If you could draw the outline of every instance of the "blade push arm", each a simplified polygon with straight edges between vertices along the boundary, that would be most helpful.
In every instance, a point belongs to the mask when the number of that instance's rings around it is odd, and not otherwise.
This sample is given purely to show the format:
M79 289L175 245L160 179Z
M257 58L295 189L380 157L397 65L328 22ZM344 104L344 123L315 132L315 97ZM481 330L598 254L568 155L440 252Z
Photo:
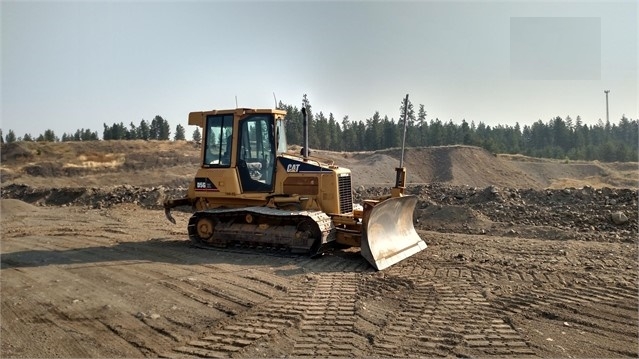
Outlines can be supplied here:
M174 224L176 224L175 220L171 214L171 209L179 206L192 205L191 199L187 198L181 198L179 199L171 199L165 200L163 204L165 211L165 216L166 216L168 220Z

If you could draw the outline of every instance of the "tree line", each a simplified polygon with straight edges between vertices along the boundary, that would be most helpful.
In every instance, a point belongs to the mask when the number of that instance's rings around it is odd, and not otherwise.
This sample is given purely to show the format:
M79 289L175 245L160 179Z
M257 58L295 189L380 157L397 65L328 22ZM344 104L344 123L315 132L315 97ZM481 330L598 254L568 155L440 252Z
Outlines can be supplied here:
M142 119L137 127L132 121L127 128L122 122L109 126L103 123L103 140L132 140L136 139L149 140L169 140L171 132L169 122L158 115L149 123ZM174 140L185 140L185 129L181 124L177 124L175 131Z
M600 119L596 125L585 125L579 115L573 120L569 115L564 118L557 116L545 122L539 120L531 125L521 126L518 122L514 126L506 125L489 126L482 122L476 124L473 120L469 123L464 119L458 124L450 120L445 122L437 118L428 120L425 106L421 103L415 112L413 104L408 101L405 142L407 147L454 145L467 145L481 147L495 153L523 154L528 156L535 157L576 160L599 160L608 162L621 161L639 161L639 121L622 116L618 123L604 122ZM404 134L403 120L404 100L400 103L398 121L386 116L382 117L377 111L367 120L351 121L347 115L343 117L340 124L331 113L325 115L322 111L313 112L309 99L304 95L302 102L309 116L309 147L334 151L369 151L401 146ZM287 111L286 126L289 144L303 144L303 122L301 108L280 102L277 107Z
M585 125L579 115L575 118L558 116L545 121L539 120L531 125L503 125L489 126L484 123L464 120L456 124L452 120L428 119L424 104L419 104L416 112L412 103L408 100L406 124L406 147L453 145L460 144L481 147L495 153L522 154L535 157L576 160L627 161L639 161L639 120L623 117L616 123L599 121L594 125ZM404 102L402 98L397 121L377 112L367 119L356 121L345 116L339 121L330 113L314 112L308 97L304 95L302 101L309 115L309 148L337 151L369 151L401 146L404 133L403 124ZM168 122L158 115L150 123L143 120L136 126L132 121L127 127L123 123L103 124L102 140L171 140L171 130ZM87 129L81 129L72 134L63 134L60 140L51 129L34 138L28 134L19 139L11 129L4 137L0 129L0 141L6 142L25 141L90 141L99 140L98 133ZM279 101L278 108L287 110L286 127L289 144L303 144L303 124L301 108ZM185 128L178 123L173 136L173 140L185 140ZM197 127L192 135L192 141L201 142L201 134Z
M114 123L110 126L104 123L102 137L103 140L132 140L136 139L151 140L169 140L171 132L169 122L158 115L150 123L142 119L137 127L132 121L127 127L123 122L118 123ZM73 134L63 133L60 139L53 130L48 129L42 134L35 138L28 133L21 137L16 137L14 130L9 130L5 137L0 130L0 142L5 143L9 143L19 141L55 142L78 141L95 141L100 140L97 131L92 131L88 129L79 129ZM173 140L186 140L185 128L179 123L175 129ZM192 139L198 143L201 139L201 135L197 127L192 135Z

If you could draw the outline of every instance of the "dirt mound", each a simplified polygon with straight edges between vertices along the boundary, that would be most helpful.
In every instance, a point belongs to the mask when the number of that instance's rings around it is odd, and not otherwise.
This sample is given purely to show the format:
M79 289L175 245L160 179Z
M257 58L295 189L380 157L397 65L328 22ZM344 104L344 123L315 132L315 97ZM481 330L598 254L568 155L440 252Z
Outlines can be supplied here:
M436 230L442 232L451 232L462 233L470 231L474 228L490 228L494 225L490 219L481 213L469 207L457 205L439 205L432 203L422 201L416 212L417 228L427 230Z
M491 170L494 166L495 156L488 152L478 147L456 146L407 148L404 154L404 165L407 169L407 181L411 184L434 183L450 183L448 184L482 186L503 180L494 177ZM395 181L395 168L399 166L401 155L401 149L394 148L390 149L368 152L342 153L323 151L316 151L317 156L330 159L340 166L349 168L353 175L353 183L358 186L393 185ZM490 171L478 172L481 167ZM474 168L469 168L468 163L472 163Z
M501 159L505 160L513 166L542 185L542 188L578 188L586 186L601 188L605 187L624 188L639 188L639 164L635 162L626 162L604 163L597 161L574 161L534 158L521 155L498 155Z
M3 219L12 218L16 216L27 216L32 214L38 211L38 207L16 199L0 199L0 217Z
M639 188L639 168L637 163L625 163L605 164L597 161L587 162L564 161L534 158L518 155L496 155L484 149L471 146L440 146L411 148L406 149L404 156L404 165L407 169L407 184L416 185L430 183L439 183L460 186L484 187L492 185L502 187L543 189L550 188L582 187L587 186L596 187ZM395 181L395 167L399 166L401 155L401 149L396 148L371 152L344 153L324 151L315 151L317 156L334 161L337 165L352 169L354 186L370 186L393 185Z
M407 169L407 180L408 184L443 183L454 185L465 185L479 187L492 185L528 188L526 187L542 188L547 186L548 181L544 179L539 179L512 165L511 161L503 159L481 148L469 146L439 146L437 147L422 147L406 149L404 156L404 165ZM349 155L320 151L317 156L329 158L339 165L345 167L350 168L353 174L353 180L356 185L372 186L377 185L393 185L395 180L394 168L400 165L401 149L391 149L372 152L362 152Z

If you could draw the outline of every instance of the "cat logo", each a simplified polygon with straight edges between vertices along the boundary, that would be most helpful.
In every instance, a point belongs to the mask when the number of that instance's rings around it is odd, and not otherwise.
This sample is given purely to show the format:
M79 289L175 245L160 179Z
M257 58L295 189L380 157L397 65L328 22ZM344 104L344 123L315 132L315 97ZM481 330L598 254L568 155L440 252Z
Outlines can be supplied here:
M290 173L296 173L300 170L299 169L300 164L289 164L286 169L287 172Z

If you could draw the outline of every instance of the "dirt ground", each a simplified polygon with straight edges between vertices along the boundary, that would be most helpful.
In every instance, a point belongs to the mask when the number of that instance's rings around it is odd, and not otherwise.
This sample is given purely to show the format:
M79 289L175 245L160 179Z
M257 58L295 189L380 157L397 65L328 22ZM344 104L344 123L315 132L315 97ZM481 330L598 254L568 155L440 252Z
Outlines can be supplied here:
M0 296L1 302L0 357L233 357L237 358L318 356L339 357L523 357L602 358L639 356L637 201L638 164L568 163L515 156L496 156L480 149L465 147L410 149L406 160L410 188L420 196L418 232L429 248L381 272L374 271L355 249L330 252L317 259L274 251L257 251L241 248L207 250L190 246L186 229L189 213L174 212L178 225L167 222L162 211L142 200L128 203L120 192L100 192L96 189L119 185L151 187L185 185L197 167L197 149L190 143L114 142L102 141L93 145L37 144L2 148L2 187L23 183L31 191L3 192L0 209ZM370 193L371 186L392 184L397 158L394 150L367 153L317 153L352 169L357 193ZM102 196L99 203L61 200L54 190L45 197L25 195L36 188L75 187L96 187L90 196ZM610 223L610 212L624 212L631 220L619 225ZM497 187L502 195L477 204L475 198L494 192ZM581 192L549 189L587 186ZM148 191L141 194L150 201L160 201ZM583 202L565 202L578 194ZM6 193L22 193L21 198L11 198Z

